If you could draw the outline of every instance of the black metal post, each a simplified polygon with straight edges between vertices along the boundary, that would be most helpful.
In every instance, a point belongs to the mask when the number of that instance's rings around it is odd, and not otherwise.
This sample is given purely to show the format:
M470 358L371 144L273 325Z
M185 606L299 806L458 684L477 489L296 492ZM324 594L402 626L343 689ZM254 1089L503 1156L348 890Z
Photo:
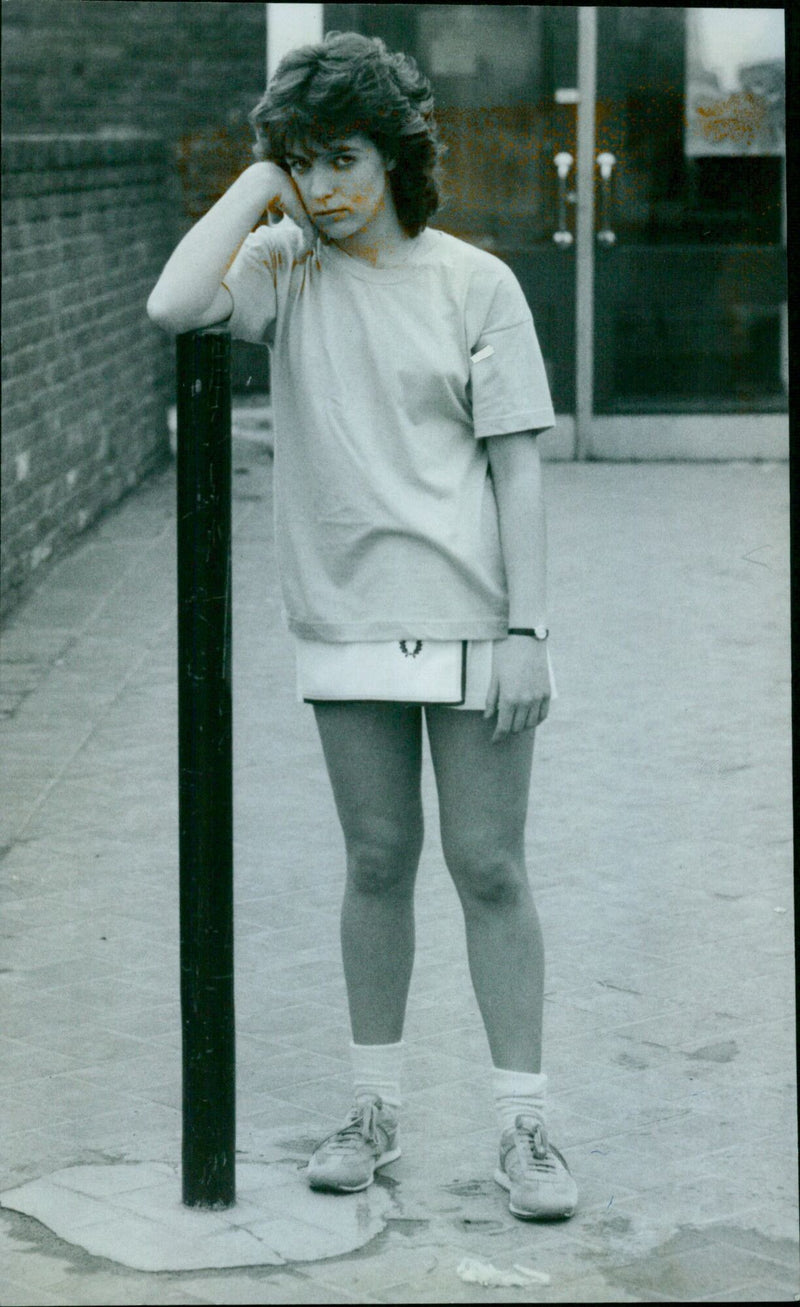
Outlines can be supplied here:
M180 948L183 1055L183 1203L191 1207L225 1208L235 1203L235 1058L233 972L233 829L231 649L231 442L230 337L219 331L189 332L177 338L177 478L180 886Z

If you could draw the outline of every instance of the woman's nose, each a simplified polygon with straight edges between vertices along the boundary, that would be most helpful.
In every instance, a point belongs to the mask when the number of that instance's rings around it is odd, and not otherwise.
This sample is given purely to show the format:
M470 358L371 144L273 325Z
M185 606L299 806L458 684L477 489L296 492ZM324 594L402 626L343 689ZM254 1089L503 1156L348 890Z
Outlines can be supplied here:
M322 166L312 168L308 186L310 196L316 200L326 197L334 190L332 179L333 175L330 169Z

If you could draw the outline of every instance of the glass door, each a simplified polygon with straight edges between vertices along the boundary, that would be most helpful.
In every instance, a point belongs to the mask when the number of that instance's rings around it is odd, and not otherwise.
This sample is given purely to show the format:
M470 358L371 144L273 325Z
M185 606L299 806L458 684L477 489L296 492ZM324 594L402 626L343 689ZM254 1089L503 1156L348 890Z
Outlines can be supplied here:
M595 190L593 419L587 447L594 456L776 457L788 451L784 175L784 55L783 10L661 7L601 6L597 8L597 68L595 122Z
M435 224L492 252L510 265L521 284L533 313L542 346L556 411L572 415L575 401L575 319L574 168L576 145L577 14L574 8L492 5L418 5L416 9L416 51L435 85L440 129L448 151L444 163L444 202Z

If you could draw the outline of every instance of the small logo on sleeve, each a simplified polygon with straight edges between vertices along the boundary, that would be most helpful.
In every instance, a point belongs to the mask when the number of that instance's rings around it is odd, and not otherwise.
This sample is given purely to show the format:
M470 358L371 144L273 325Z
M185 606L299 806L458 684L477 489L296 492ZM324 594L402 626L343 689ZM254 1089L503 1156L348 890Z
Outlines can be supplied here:
M471 362L476 363L492 356L495 351L493 345L488 345L471 355Z

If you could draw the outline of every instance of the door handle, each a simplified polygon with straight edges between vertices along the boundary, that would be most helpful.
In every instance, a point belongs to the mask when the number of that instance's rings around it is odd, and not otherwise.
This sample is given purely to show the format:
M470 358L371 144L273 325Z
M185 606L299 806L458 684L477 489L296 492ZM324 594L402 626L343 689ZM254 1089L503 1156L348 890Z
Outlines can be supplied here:
M611 229L612 187L612 174L617 161L616 156L607 150L597 155L597 161L600 171L599 216L599 225L597 233L597 242L606 245L613 245L616 241L616 233Z
M567 192L567 179L574 160L572 154L566 151L561 151L553 158L558 177L558 228L553 234L553 240L559 245L566 248L572 244L574 238L567 226L567 202L571 197L574 201L574 196L569 196Z

